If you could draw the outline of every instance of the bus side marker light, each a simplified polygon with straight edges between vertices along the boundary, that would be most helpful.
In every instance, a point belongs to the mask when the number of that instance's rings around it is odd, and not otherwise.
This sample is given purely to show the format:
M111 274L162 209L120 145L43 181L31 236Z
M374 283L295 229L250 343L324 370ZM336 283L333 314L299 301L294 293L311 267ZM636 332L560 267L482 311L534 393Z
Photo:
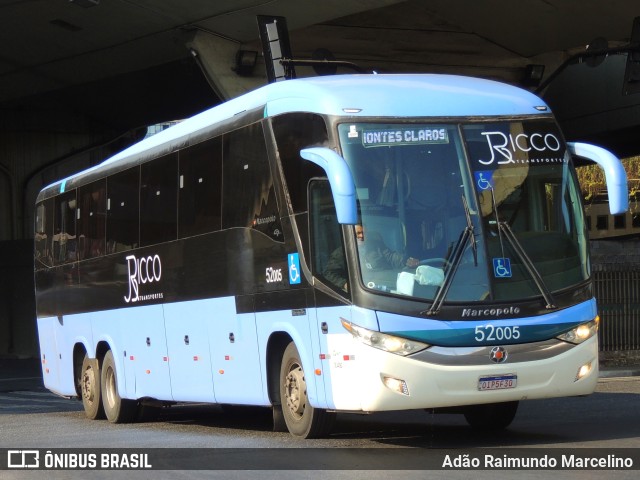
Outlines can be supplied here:
M224 370L220 369L222 370L219 370L219 374L224 374Z
M318 376L322 375L321 374L321 369L315 369L315 374Z
M199 357L198 356L194 356L193 359L194 361L198 361L199 359Z
M145 370L147 371L144 373L149 374L152 372L150 370Z
M407 384L404 380L384 375L382 375L382 380L386 387L393 391L404 395L409 396L409 392Z
M583 378L589 374L592 368L592 362L588 362L580 367L577 372L576 377L574 381L577 381Z
M134 356L132 355L129 357L130 361L134 361Z

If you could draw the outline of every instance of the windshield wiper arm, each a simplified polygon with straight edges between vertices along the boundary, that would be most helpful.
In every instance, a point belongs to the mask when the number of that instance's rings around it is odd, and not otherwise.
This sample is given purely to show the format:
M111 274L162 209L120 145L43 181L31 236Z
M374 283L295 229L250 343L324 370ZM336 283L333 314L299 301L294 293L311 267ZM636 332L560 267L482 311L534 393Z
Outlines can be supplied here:
M524 265L545 300L547 309L553 309L557 308L552 295L534 264L527 254L526 252L507 223L503 221L498 221L498 228L502 233Z
M468 230L470 234L470 238L471 246L473 250L474 260L474 266L478 266L477 257L477 243L474 234L474 229L473 224L471 218L471 214L466 197L462 194L462 201L465 212L465 217L467 225L466 230Z
M420 313L429 316L434 315L438 313L452 283L463 256L464 251L468 243L471 242L474 256L474 262L477 267L477 246L474 234L474 229L467 201L463 194L462 199L467 225L462 232L450 256L450 266L446 273L442 283L438 290L431 306L428 310Z

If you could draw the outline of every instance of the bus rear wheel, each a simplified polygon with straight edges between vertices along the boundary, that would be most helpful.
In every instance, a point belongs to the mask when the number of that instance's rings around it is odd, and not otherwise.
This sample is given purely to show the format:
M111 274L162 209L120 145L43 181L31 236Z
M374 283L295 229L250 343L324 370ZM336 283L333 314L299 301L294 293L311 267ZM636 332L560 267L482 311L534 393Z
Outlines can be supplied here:
M103 407L107 419L112 423L129 423L134 421L137 416L137 402L132 400L122 399L119 394L117 388L117 376L114 358L111 350L109 350L104 357L102 371L101 379Z
M484 431L498 431L507 428L512 422L515 417L519 403L517 400L512 402L507 402L490 404L472 405L465 408L464 415L469 425L474 429Z
M86 417L93 420L106 418L102 404L100 371L98 359L91 359L85 354L82 364L80 379L80 387L81 397Z
M291 434L304 438L319 438L327 435L333 425L335 414L331 412L311 406L308 400L305 374L296 345L292 341L285 350L282 360L280 374L280 394L283 415L287 428Z

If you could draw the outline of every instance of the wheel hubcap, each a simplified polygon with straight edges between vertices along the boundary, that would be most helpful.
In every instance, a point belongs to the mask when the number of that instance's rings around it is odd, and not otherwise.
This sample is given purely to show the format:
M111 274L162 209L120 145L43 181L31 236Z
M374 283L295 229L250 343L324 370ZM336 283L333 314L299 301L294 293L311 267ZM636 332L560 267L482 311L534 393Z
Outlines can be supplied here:
M106 386L105 384L106 390L106 396L108 403L112 409L115 404L115 378L114 374L113 369L109 368L106 373Z
M285 386L286 400L287 406L292 413L298 416L302 416L306 405L306 384L302 368L298 365L294 365L293 367L286 377Z
M95 381L95 373L93 368L87 368L84 372L81 385L83 397L88 403L93 403L95 394L95 387L94 389Z

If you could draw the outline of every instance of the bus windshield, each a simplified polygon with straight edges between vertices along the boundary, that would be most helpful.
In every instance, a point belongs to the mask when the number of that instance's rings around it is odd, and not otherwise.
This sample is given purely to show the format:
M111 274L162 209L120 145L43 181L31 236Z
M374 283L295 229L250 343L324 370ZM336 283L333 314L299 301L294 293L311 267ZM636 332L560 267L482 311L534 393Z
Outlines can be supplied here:
M357 191L360 224L353 229L358 241L358 266L365 288L432 301L457 302L518 300L542 296L552 305L552 293L581 283L589 277L586 240L580 194L562 137L552 120L520 121L463 124L344 123L338 126L344 158L352 170Z

